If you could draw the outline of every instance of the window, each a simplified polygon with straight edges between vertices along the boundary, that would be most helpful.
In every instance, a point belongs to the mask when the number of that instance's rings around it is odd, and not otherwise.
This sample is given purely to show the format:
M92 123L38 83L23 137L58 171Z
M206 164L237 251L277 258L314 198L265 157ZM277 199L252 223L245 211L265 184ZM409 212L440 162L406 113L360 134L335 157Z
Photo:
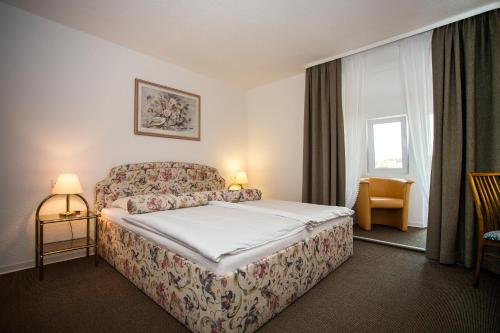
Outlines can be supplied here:
M368 120L367 126L368 130L368 173L372 174L381 173L408 173L408 153L407 130L406 116L397 116L395 117L389 117L373 119Z

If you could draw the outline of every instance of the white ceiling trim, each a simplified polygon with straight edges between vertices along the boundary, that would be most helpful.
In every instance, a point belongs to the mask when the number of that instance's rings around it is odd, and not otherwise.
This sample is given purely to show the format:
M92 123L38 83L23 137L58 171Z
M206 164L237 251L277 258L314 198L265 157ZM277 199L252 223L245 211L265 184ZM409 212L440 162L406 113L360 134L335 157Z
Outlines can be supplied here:
M449 24L492 10L500 8L500 1L498 1L493 3L476 8L455 16L439 21L435 23L412 31L379 41L362 47L329 57L323 58L313 62L308 63L303 67L307 69L307 68L331 61L348 56L391 43L403 39Z

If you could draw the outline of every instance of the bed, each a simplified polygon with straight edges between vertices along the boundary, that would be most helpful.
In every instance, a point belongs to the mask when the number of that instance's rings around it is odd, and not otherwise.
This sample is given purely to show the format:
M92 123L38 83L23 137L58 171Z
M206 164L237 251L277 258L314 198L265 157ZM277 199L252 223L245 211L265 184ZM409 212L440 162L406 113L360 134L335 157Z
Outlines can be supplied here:
M177 242L129 223L124 217L127 213L112 207L112 203L119 198L143 194L178 194L201 191L221 191L225 189L225 182L216 169L199 164L175 162L160 162L121 165L112 169L107 178L97 184L95 208L101 215L99 230L99 255L165 310L193 332L253 332L284 309L353 255L352 219L349 215L329 220L317 227L311 227L251 249L222 257L219 261L214 262ZM238 213L243 217L248 213L242 210ZM196 209L185 208L184 213ZM265 199L257 206L266 204ZM216 209L208 207L199 209Z

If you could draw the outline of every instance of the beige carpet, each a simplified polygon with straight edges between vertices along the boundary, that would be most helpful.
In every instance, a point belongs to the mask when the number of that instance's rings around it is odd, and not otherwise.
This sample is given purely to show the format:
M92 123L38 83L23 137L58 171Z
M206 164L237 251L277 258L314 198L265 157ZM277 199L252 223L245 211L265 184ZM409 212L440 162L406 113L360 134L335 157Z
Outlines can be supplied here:
M354 257L340 267L262 328L259 332L312 332L500 332L500 277L484 270L479 290L472 287L472 272L459 267L442 265L428 261L421 253L355 240ZM95 269L92 258L84 258L46 266L45 281L39 282L34 269L0 276L0 332L188 332L185 328L111 267L103 262Z

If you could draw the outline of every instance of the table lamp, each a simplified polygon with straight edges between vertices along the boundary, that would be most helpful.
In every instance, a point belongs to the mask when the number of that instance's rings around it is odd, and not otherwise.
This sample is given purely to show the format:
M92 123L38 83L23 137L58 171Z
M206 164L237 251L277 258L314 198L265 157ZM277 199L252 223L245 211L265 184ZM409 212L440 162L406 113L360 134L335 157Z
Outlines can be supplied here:
M78 213L74 211L70 211L70 195L75 194L79 194L83 192L82 187L78 178L77 174L60 174L53 188L52 193L55 194L62 194L66 195L66 211L59 214L62 217L69 217L74 216Z
M238 171L234 177L232 177L232 182L229 187L229 190L232 190L243 189L243 185L247 184L248 182L248 180L246 172L242 171Z

